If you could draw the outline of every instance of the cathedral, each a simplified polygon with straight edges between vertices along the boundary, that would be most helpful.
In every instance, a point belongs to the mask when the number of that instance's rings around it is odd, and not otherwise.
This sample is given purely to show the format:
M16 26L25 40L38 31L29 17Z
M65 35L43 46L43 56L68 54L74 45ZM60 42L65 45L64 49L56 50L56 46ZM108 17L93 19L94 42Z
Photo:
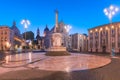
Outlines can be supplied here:
M55 32L54 31L55 26L50 30L46 24L45 30L44 28L43 36L40 36L40 31L38 27L37 31L37 35L36 38L37 44L36 48L39 49L48 49L50 46L50 42L51 34ZM63 21L60 21L59 24L59 31L63 36L62 43L63 41L62 45L65 47L68 47L68 43L69 35L65 28L64 27L65 25Z
M52 33L54 33L56 29L57 33L59 30L59 33L61 33L63 37L62 38L62 46L68 48L69 44L69 34L66 28L65 29L66 23L65 25L63 21L58 22L58 12L55 12L56 16L55 14L56 18L55 16L56 20L55 19L56 23L53 27L52 29L49 29L47 25L46 26L43 33L44 35L45 36L40 36L40 31L38 27L37 32L37 37L36 35L37 44L37 49L41 49L48 50L46 49L50 48L50 44L51 40L50 41ZM55 27L56 25L57 27L58 28Z
M59 33L61 33L63 35L62 44L64 47L68 47L68 43L69 35L67 31L64 26L65 26L64 22L63 21L59 22L59 26L58 24L59 28ZM48 49L50 46L50 38L52 33L54 33L54 31L55 25L50 31L47 25L46 28L44 30L44 44L46 49Z
M44 37L40 36L40 31L38 27L37 32L36 41L37 47L36 45L37 49L42 49L40 50L44 49Z

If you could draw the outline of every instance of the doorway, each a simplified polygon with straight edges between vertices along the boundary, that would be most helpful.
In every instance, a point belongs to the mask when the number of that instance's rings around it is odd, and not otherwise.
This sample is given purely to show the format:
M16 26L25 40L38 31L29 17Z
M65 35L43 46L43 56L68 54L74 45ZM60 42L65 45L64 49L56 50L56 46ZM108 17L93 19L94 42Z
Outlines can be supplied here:
M92 53L92 48L91 51Z
M80 53L81 51L81 46L80 48Z
M98 49L96 49L96 52L98 52Z
M102 48L102 52L106 52L106 46L103 46Z

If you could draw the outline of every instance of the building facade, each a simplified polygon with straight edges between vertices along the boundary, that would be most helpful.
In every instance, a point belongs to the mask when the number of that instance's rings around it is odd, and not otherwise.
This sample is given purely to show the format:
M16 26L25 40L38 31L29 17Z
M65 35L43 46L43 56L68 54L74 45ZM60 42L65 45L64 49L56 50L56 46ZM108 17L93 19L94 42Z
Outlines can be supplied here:
M43 50L44 48L44 37L42 36L40 36L40 31L38 27L37 32L36 40L37 42L36 49L38 49Z
M46 24L46 28L44 30L44 43L45 49L48 49L50 46L50 38L49 40L50 36L50 31L47 25Z
M12 30L7 26L0 26L0 50L4 51L5 50L9 50L11 46L11 48L13 48L13 44L14 40L12 39L14 39L14 35L13 30Z
M89 52L106 52L111 53L111 51L113 48L116 53L120 53L120 22L115 22L117 23L108 24L104 25L89 29L88 31L89 35L89 45L88 43L89 47L88 48Z
M4 51L7 50L14 50L16 46L20 46L23 41L22 42L22 37L19 30L16 26L16 24L17 23L13 22L13 26L12 27L6 26L0 26L0 50Z
M69 48L69 43L70 45L69 39L69 35L66 29L65 30L65 25L63 21L62 21L58 23L59 29L59 33L61 33L63 37L62 38L62 46L67 47L65 48ZM50 31L48 27L47 26L44 30L44 44L46 49L48 49L50 46L50 41L52 33L54 33L54 31L55 25Z
M12 43L13 47L12 50L16 50L17 49L20 47L22 48L22 46L21 46L23 42L24 44L24 41L22 35L21 33L20 35L20 30L17 28L16 23L17 22L13 21L13 25L9 28L13 31L13 45Z
M88 38L86 34L81 34L75 33L77 34L73 34L69 35L71 36L71 48L73 51L86 52L88 51Z

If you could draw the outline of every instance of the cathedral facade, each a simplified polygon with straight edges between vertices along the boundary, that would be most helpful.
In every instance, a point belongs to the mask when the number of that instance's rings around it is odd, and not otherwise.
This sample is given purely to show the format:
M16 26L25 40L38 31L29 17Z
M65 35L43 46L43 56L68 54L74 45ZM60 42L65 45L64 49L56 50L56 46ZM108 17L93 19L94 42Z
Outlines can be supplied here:
M40 31L38 27L37 31L36 42L36 49L38 49L43 50L44 48L44 37L42 36L40 36Z
M66 47L67 49L69 46L69 35L66 29L65 30L65 25L63 21L62 21L58 23L59 29L59 33L61 33L63 37L62 38L62 46ZM50 31L47 25L46 28L44 30L44 45L47 50L50 46L50 41L52 33L54 33L55 28L54 30L55 26L54 26Z

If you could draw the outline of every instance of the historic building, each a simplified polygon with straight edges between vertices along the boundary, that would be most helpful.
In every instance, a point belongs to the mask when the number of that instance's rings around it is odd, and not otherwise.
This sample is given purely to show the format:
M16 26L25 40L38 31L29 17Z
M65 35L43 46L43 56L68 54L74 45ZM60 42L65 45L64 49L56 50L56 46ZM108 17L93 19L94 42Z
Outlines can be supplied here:
M106 52L110 53L112 48L114 49L116 53L120 53L120 22L114 22L116 23L101 25L102 26L98 26L94 28L92 28L88 30L89 34L89 46L88 44L89 47L88 48L89 52Z
M88 50L88 36L85 34L80 34L77 33L69 35L71 36L71 47L70 45L71 49L71 50L76 51L83 52L87 52Z
M62 21L58 23L59 25L59 31L63 36L62 41L63 43L62 44L63 46L68 48L69 46L69 35L65 28L65 25L63 21ZM44 44L46 49L50 47L50 38L52 33L54 33L54 31L55 25L50 31L48 27L47 26L44 30Z
M7 26L0 26L0 50L9 50L12 45L13 47L13 45L14 39L13 41L14 36L12 35L14 35L13 30L12 30Z
M44 43L45 49L48 49L50 46L50 40L49 37L50 39L49 33L50 35L50 31L47 25L46 24L46 28L44 30Z
M13 34L13 44L12 44L14 48L13 49L13 50L19 48L24 41L23 40L22 34L20 34L20 30L17 28L16 23L14 20L13 23L12 27L9 28L13 31L14 36Z
M44 37L40 36L40 31L38 27L37 32L36 40L37 42L36 49L44 49Z
M20 33L20 32L16 26L16 24L17 23L13 22L13 26L12 27L6 26L0 26L0 50L14 50L16 46L20 46L23 41L22 42L22 37Z
M67 29L64 27L66 26L63 21L58 22L58 14L57 12L55 16L57 16L55 18L57 19L55 21L57 22L54 27L50 30L49 29L47 25L46 28L44 30L44 41L45 49L48 49L50 46L50 42L51 34L54 33L54 30L58 30L59 32L60 33L61 33L63 37L62 38L62 46L66 47L67 49L69 46L69 35ZM58 29L55 29L56 24L58 24Z

